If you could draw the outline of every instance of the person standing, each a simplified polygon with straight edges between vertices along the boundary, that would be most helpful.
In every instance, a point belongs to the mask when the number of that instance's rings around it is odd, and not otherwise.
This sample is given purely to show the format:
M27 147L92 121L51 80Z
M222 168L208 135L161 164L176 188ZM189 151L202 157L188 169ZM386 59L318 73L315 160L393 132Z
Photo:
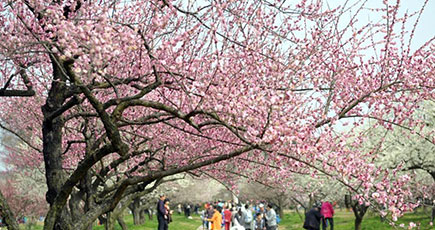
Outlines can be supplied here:
M261 213L257 213L256 215L255 224L255 228L253 229L258 230L264 230L266 229L265 224L264 217L263 219L263 214Z
M207 219L211 219L214 213L214 210L212 204L209 204L208 207L207 212L207 216L206 214ZM208 228L209 230L212 229L212 224L211 222L207 220L208 222Z
M264 228L267 229L267 222L265 217L266 215L266 211L263 203L260 203L258 207L259 207L258 214L262 214L262 217L264 221Z
M247 230L251 230L253 226L253 217L252 212L248 204L247 203L242 211L242 226Z
M225 230L229 230L231 225L232 215L231 211L225 206L224 207L224 214Z
M177 213L180 214L182 213L182 208L181 204L178 204L177 207Z
M237 211L235 212L233 221L231 222L233 222L233 226L237 225L236 224L237 222L237 224L242 226L243 222L242 223L243 219L243 213L241 209L241 207L237 207Z
M166 214L166 211L164 202L166 198L166 197L163 193L162 195L161 193L160 198L157 203L157 208L158 226L158 230L168 230L168 224L165 218Z
M166 221L168 226L169 226L169 223L172 222L172 216L173 212L174 211L170 210L169 203L169 199L165 199L164 204L165 209L166 213L165 218Z
M208 219L207 219L210 223L211 221L211 230L221 230L222 222L222 217L220 208L219 208L216 206L212 206L212 210L214 211L212 218Z
M329 222L330 228L330 230L333 230L333 217L334 213L333 206L327 201L325 202L323 202L321 208L321 213L324 217L322 222L323 230L326 230Z
M187 204L186 207L186 216L188 219L191 215L191 211L192 207L190 204Z
M275 210L273 208L272 204L268 204L266 209L267 209L266 215L265 216L267 224L267 230L275 230L277 229L276 214Z
M320 210L321 204L316 203L311 210L306 213L303 228L304 228L308 230L319 230L320 228L320 222L323 217L320 212Z
M208 230L209 226L208 228L207 214L207 210L205 209L201 211L200 217L202 221L202 226L203 228L201 229L205 230Z

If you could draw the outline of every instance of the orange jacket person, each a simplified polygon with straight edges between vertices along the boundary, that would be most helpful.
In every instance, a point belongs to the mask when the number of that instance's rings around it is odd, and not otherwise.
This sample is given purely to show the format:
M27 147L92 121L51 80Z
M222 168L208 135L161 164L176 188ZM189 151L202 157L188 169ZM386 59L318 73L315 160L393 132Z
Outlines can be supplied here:
M212 230L221 230L222 220L222 216L220 212L217 208L217 207L213 205L214 214L213 215L211 219L208 219L206 220L212 222L211 229Z

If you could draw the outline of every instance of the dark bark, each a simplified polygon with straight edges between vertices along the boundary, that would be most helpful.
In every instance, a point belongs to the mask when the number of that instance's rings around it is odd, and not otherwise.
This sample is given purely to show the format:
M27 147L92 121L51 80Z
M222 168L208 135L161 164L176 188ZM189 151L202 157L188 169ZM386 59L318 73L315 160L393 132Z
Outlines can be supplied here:
M0 192L0 217L2 217L5 223L9 230L19 230L18 224L15 217L8 204L1 191Z
M362 218L360 218L356 217L355 221L355 225L354 226L355 230L361 230L362 224Z
M19 72L20 77L24 84L26 88L26 90L7 89L12 81L12 80L16 75L17 74L13 74L6 82L5 85L1 88L0 89L0 97L30 97L35 95L35 90L34 92L32 84L30 81L25 71L26 66L22 65L20 65L21 70Z
M5 97L31 97L35 95L35 91L31 90L4 90L0 89L0 96Z
M90 210L90 208L94 203L93 199L92 198L92 186L91 184L92 178L89 172L87 175L85 179L85 200L84 211L85 213ZM89 230L92 230L92 224L89 224L87 228L85 229Z
M56 197L60 192L65 179L65 174L62 167L62 139L64 123L62 116L54 117L51 115L60 109L65 101L64 94L66 90L66 85L61 81L65 81L55 61L52 61L53 65L53 81L45 105L42 106L42 111L44 118L42 126L43 142L43 152L46 176L46 181L48 189L46 195L46 199L52 208ZM55 221L54 228L57 230L70 229L70 224L67 217L63 217L56 220L51 219L51 221ZM60 213L66 214L68 213L64 210ZM50 117L53 119L45 119Z
M368 211L368 206L358 204L360 203L358 202L352 201L351 208L352 206L352 210L355 216L355 230L361 230L362 222L363 218L366 213L367 209Z
M433 224L435 217L435 203L432 207L431 217L431 221Z
M116 209L115 209L107 214L107 219L105 229L108 230L114 230L115 228L116 223L117 221L123 230L127 230L128 228L126 224L123 219L123 214L126 208L128 203L131 202L132 197L127 197L121 202L117 205Z
M435 219L435 203L433 203L433 202L435 199L435 197L432 197L432 201L431 200L432 204L431 217L431 222L433 223ZM435 171L428 171L432 178L433 178L433 179L435 183Z

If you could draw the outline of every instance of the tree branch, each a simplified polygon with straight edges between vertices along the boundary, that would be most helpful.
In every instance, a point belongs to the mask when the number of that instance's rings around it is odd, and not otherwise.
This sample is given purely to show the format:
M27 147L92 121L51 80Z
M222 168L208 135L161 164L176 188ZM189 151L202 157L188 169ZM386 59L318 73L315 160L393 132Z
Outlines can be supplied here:
M16 132L11 129L10 129L6 127L0 123L0 128L1 128L11 133L22 141L28 146L33 149L41 153L42 153L42 150L33 145L28 141Z

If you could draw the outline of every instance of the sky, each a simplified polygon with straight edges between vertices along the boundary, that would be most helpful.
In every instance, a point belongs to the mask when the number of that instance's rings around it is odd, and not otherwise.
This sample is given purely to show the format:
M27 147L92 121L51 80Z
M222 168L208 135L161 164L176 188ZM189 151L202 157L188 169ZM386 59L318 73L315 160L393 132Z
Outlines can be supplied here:
M435 36L435 0L428 0L427 4L420 19L415 31L415 35L413 41L411 45L412 50L415 50L422 45L431 38ZM407 11L409 13L414 12L420 9L424 4L425 0L400 0L400 9L399 14L403 14ZM368 19L374 20L380 16L375 13L366 11L359 16L362 16L358 18L362 24L366 24L369 20ZM382 7L382 0L367 0L366 6L370 8L378 7ZM332 7L336 7L347 1L344 0L326 0L330 5ZM410 30L412 29L414 20L408 23L407 29ZM398 0L389 0L390 3L394 3Z

